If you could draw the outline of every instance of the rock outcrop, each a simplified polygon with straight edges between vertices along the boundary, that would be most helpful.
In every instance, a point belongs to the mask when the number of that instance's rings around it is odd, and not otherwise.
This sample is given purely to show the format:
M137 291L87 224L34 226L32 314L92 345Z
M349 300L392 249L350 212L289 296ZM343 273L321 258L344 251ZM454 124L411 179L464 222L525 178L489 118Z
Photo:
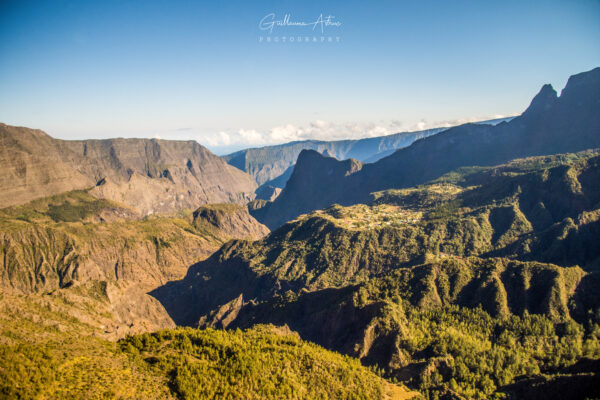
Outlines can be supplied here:
M250 215L247 208L236 204L211 204L198 208L193 214L193 225L199 229L204 229L217 234L221 237L225 237L233 239L245 239L256 240L261 239L269 233L269 229Z

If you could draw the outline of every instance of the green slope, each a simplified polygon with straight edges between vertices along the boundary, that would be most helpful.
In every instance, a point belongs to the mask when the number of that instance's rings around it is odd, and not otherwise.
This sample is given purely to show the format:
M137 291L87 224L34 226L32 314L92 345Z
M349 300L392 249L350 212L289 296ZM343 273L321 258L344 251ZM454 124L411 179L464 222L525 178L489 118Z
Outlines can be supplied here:
M282 226L259 242L231 241L208 259L192 267L183 281L171 283L153 292L177 323L195 326L248 327L258 323L287 324L302 337L384 369L390 378L400 379L434 399L450 390L466 397L487 398L523 374L553 373L586 357L599 358L600 308L598 269L600 229L600 172L598 152L521 159L498 167L461 169L420 187L374 193L371 205L335 206L303 216Z
M127 337L116 343L94 338L94 328L57 312L45 309L43 301L32 295L10 298L10 305L2 301L0 317L0 399L24 398L49 399L64 398L75 399L103 399L108 398L131 399L275 399L286 398L309 399L408 399L414 395L400 386L388 383L354 359L330 352L316 345L304 341L286 328L262 326L246 331L226 331L183 329L167 330Z

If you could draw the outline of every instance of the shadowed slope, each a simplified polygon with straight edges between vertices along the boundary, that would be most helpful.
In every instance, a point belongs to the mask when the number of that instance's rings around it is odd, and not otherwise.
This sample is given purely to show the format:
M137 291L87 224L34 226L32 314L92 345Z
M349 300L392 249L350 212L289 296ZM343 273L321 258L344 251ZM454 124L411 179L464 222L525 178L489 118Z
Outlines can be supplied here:
M546 85L532 101L530 106L521 116L495 126L468 124L449 129L436 135L422 139L373 164L366 164L357 173L345 164L322 156L312 150L305 150L300 153L293 174L280 195L262 210L253 212L260 221L272 229L301 214L329 206L334 203L349 205L368 201L371 192L395 188L403 188L421 184L462 166L491 166L521 157L581 151L587 149L600 147L600 68L572 76L559 98L550 85Z

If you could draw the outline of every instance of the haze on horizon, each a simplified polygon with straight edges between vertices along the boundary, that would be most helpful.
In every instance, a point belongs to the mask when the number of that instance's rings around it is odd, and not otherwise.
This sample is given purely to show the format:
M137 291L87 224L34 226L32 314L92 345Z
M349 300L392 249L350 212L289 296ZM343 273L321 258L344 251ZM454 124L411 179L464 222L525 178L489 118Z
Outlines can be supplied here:
M67 139L122 137L159 137L165 139L194 139L218 153L237 149L311 138L330 140L366 137L518 114L545 82L560 91L570 75L600 66L600 2L592 0L519 2L443 1L386 1L372 4L356 1L327 1L190 2L136 1L81 2L73 1L39 2L27 0L2 2L0 9L0 122L42 129L55 137ZM305 28L287 26L276 28L271 34L259 29L260 19L271 13L281 20L287 13L293 21L315 21L319 15L332 15L342 25L328 28L322 35L340 39L331 43L266 43L266 37L311 35Z

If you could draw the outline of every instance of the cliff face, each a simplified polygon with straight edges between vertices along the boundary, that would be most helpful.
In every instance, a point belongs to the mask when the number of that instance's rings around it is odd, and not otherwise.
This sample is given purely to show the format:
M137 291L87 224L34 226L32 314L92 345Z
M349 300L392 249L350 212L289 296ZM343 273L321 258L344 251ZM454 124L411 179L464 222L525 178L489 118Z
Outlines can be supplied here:
M269 233L269 229L250 215L247 208L236 204L211 204L197 209L193 214L193 224L196 228L215 232L222 237L227 237L233 239L245 239L256 240L261 239Z
M23 204L35 198L65 192L73 189L93 186L97 183L93 179L78 172L69 161L64 159L60 151L56 146L56 141L42 131L0 124L0 162L3 166L0 173L0 207L18 204Z
M122 139L67 141L54 139L40 131L0 124L0 162L5 166L0 173L0 207L26 203L32 199L60 193L71 190L96 187L91 193L97 197L109 199L128 205L144 215L155 213L166 213L210 203L225 202L245 203L253 198L256 185L248 175L231 166L194 141L185 142L148 139Z
M255 213L260 220L272 229L301 214L336 203L346 205L368 202L370 192L394 188L405 188L421 184L460 167L496 165L515 158L573 152L600 147L600 67L590 71L572 76L559 98L549 84L544 86L528 108L520 117L494 126L469 124L452 128L433 136L422 139L373 164L367 164L357 173L347 175L341 163L338 168L320 168L326 161L317 159L318 154L311 156L313 166L306 162L297 163L292 177L304 176L304 179L290 179L280 196L260 213ZM309 181L321 183L305 193L305 184ZM300 197L286 193L303 193Z

